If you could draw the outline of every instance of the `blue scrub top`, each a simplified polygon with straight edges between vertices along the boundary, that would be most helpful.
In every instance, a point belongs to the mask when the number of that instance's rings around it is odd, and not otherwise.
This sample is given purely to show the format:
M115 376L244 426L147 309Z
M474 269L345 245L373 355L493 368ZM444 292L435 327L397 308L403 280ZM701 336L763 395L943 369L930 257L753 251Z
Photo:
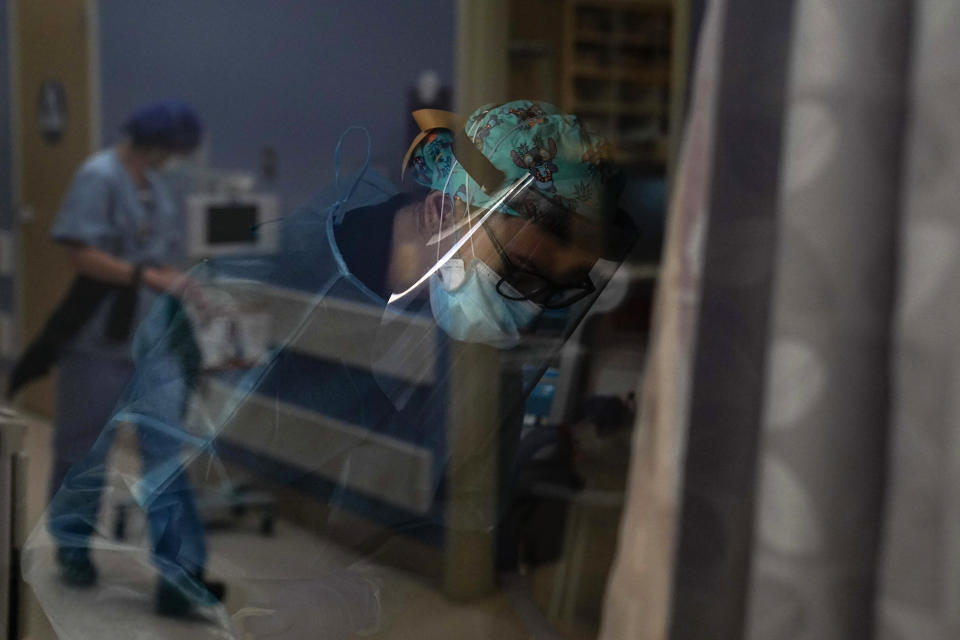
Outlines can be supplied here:
M162 265L181 261L184 226L171 192L155 172L148 171L146 177L149 187L149 205L144 205L132 177L123 165L114 149L106 149L91 156L77 172L63 202L51 232L54 241L82 244L100 249L115 257L136 263ZM107 340L105 329L110 304L103 304L68 348L94 355L130 359L130 344ZM156 298L156 292L141 286L134 326L139 324Z

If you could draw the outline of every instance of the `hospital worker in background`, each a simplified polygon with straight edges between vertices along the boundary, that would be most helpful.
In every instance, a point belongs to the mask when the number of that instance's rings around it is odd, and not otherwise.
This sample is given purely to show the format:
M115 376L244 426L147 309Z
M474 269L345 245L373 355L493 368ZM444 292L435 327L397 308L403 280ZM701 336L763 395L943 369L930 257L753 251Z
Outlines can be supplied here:
M123 125L124 141L91 156L76 173L52 229L52 238L67 250L79 283L101 296L95 305L87 305L86 320L72 334L56 355L60 370L56 401L53 467L50 488L55 495L72 465L87 454L114 412L116 403L133 372L130 336L159 293L183 293L184 278L173 265L182 259L181 241L183 234L181 215L158 171L172 158L192 152L200 142L203 127L197 113L184 102L169 100L141 106ZM98 574L83 546L60 547L58 559L65 583L80 587L95 584ZM102 465L97 473L87 473L81 481L95 513L104 481ZM203 546L203 531L180 531L185 545ZM83 536L86 532L58 530L56 522L50 523L54 538ZM141 436L141 449L145 460L151 453L151 444ZM71 310L61 308L58 313L71 315Z

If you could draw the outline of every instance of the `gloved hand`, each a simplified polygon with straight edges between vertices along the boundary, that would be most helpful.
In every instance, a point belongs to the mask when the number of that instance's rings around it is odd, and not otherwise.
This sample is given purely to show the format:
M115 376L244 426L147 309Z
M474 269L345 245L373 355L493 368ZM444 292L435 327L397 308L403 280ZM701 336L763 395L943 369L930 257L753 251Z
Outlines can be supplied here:
M233 616L244 633L244 640L301 640L307 638L323 638L327 640L338 640L350 638L356 633L371 633L377 630L381 617L380 584L375 577L365 572L344 569L330 572L316 578L293 580L258 580L250 585L253 594L247 605Z

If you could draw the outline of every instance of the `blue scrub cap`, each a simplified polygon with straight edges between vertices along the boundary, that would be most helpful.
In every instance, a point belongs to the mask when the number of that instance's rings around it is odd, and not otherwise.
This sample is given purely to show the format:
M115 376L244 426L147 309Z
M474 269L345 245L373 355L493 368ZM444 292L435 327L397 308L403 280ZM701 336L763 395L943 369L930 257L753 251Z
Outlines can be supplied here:
M141 106L130 117L123 126L121 130L130 137L134 145L147 148L155 148L173 151L191 151L199 145L202 129L202 123L196 111L186 103L176 100L165 100Z

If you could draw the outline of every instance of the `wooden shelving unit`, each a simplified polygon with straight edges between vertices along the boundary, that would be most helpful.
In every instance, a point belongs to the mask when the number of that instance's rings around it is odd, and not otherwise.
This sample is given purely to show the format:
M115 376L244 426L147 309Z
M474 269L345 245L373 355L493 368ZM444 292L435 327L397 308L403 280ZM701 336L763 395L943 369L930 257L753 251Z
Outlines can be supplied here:
M675 81L675 3L671 0L563 0L564 15L560 72L560 105L566 111L578 114L589 127L613 142L617 150L617 162L628 165L642 165L653 171L666 170L670 149L672 92Z

